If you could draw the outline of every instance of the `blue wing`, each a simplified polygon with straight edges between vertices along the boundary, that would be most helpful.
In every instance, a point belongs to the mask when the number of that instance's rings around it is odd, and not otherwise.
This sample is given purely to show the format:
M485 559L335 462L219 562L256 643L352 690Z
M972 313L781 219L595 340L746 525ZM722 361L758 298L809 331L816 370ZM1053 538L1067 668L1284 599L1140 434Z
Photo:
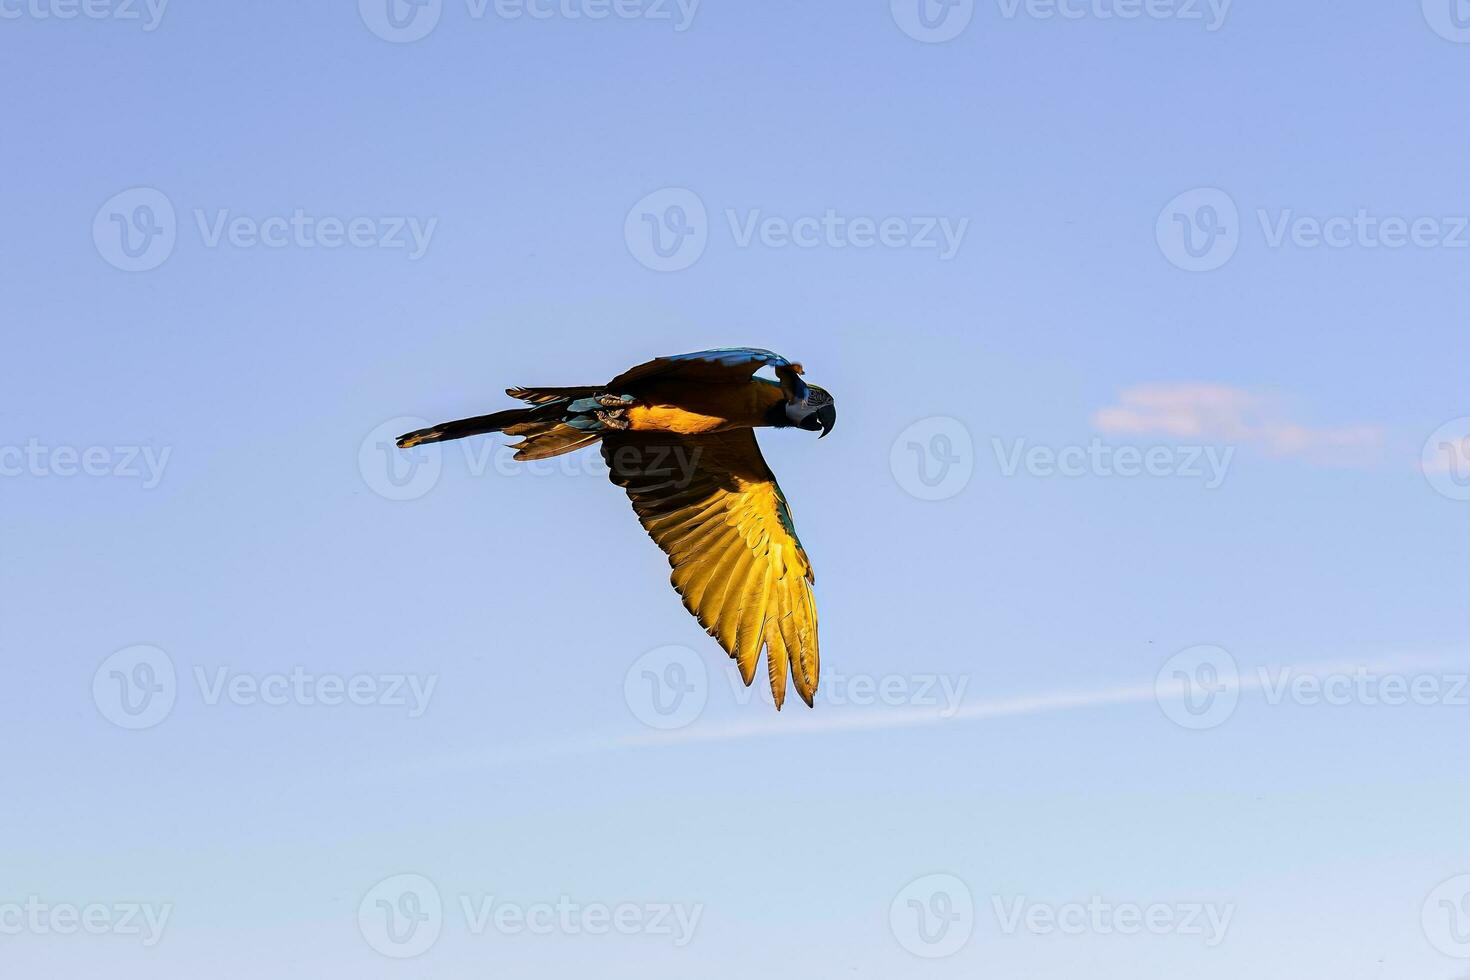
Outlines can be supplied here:
M617 391L630 384L656 377L712 383L745 383L762 367L772 367L785 384L789 384L798 399L805 400L809 391L799 376L800 366L769 350L753 348L723 348L657 358L628 370L608 383L607 390Z

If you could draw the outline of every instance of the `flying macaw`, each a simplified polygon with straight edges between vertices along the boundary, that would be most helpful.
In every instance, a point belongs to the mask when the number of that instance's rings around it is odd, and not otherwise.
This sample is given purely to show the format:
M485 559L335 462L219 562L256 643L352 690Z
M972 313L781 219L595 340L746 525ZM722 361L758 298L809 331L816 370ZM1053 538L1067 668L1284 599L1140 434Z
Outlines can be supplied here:
M835 402L828 392L803 380L803 367L765 349L729 348L658 358L626 371L603 386L507 389L507 394L533 405L438 425L399 437L400 449L498 431L524 439L513 445L516 460L537 460L559 455L599 442L613 482L625 490L643 527L670 559L672 584L687 608L736 662L745 685L752 684L762 646L766 649L769 681L777 710L783 705L789 669L800 697L811 707L819 676L818 638L812 567L796 533L788 503L761 454L753 430L759 427L796 428L828 434L836 422ZM754 376L763 367L773 368L777 381Z

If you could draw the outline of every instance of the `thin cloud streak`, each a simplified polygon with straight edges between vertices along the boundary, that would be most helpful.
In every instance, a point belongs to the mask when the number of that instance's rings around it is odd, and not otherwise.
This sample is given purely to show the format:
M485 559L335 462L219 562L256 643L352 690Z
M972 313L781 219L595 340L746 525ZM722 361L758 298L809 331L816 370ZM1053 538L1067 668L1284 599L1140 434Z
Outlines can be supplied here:
M620 738L617 743L631 747L674 744L695 741L819 734L933 726L950 722L979 721L1030 716L1102 706L1182 700L1175 695L1161 699L1153 682L1104 688L1048 692L971 703L948 715L931 708L909 708L848 714L742 721L716 725L696 725L673 731L644 733ZM1425 671L1454 667L1470 670L1463 656L1455 658L1401 658L1370 663L1354 662L1327 662L1259 668L1242 672L1234 687L1241 692L1259 690L1266 686L1268 675L1278 675L1282 672L1317 676L1365 671L1376 676L1413 670Z
M667 744L675 742L876 730L939 725L947 722L1031 715L1108 704L1133 703L1154 700L1154 687L1150 685L1086 691L1057 692L972 703L947 714L936 707L914 707L864 711L846 714L804 715L794 719L767 718L714 725L695 725L674 731L641 733L620 739L621 744L632 746Z
M1311 427L1288 419L1273 399L1228 385L1177 383L1137 385L1121 392L1117 403L1094 412L1092 422L1099 432L1112 435L1166 435L1181 439L1214 440L1230 444L1253 445L1279 457L1293 456L1329 465L1360 465L1372 461L1385 440L1382 426Z
M828 710L821 714L769 716L723 723L695 724L677 730L576 736L562 740L513 743L437 760L426 766L420 761L401 767L403 776L535 765L622 750L654 749L698 742L880 731L1033 716L1099 707L1182 700L1181 696L1160 697L1154 682L1096 688L1053 691L973 702L948 713L936 707L911 707L838 714ZM1242 671L1233 687L1240 692L1258 691L1283 674L1321 676L1362 672L1377 676L1454 669L1470 673L1470 664L1463 653L1453 656L1392 658L1374 662L1343 661L1257 667Z

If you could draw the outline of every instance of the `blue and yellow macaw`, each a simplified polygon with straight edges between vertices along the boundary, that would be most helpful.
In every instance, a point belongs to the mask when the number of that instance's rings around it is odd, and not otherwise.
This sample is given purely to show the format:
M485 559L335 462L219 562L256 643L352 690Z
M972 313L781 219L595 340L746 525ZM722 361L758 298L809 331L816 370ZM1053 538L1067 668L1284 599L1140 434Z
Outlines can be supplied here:
M543 460L599 442L613 482L625 490L643 527L670 559L672 583L689 610L736 662L746 686L752 682L764 646L772 692L778 710L785 699L788 668L800 697L811 706L820 675L812 567L796 533L789 505L760 452L753 429L767 427L830 432L837 416L831 394L804 381L802 366L761 348L728 348L658 358L628 370L601 387L509 388L507 394L534 406L445 423L399 437L400 448L500 431L524 439L515 445L515 460ZM763 367L773 368L776 381L754 376Z

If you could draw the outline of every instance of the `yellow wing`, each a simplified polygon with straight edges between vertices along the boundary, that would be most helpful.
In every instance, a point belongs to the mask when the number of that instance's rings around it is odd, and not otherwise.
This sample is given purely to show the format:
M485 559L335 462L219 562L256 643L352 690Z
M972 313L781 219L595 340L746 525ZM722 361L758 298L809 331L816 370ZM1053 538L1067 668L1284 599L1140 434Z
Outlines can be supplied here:
M789 669L801 698L810 706L818 684L819 668L817 619L811 566L795 532L789 507L749 428L690 436L656 433L613 432L605 434L601 448L613 482L625 489L644 528L671 560L671 581L687 608L737 663L745 684L752 683L762 646L766 648L770 686L778 709L784 701Z

